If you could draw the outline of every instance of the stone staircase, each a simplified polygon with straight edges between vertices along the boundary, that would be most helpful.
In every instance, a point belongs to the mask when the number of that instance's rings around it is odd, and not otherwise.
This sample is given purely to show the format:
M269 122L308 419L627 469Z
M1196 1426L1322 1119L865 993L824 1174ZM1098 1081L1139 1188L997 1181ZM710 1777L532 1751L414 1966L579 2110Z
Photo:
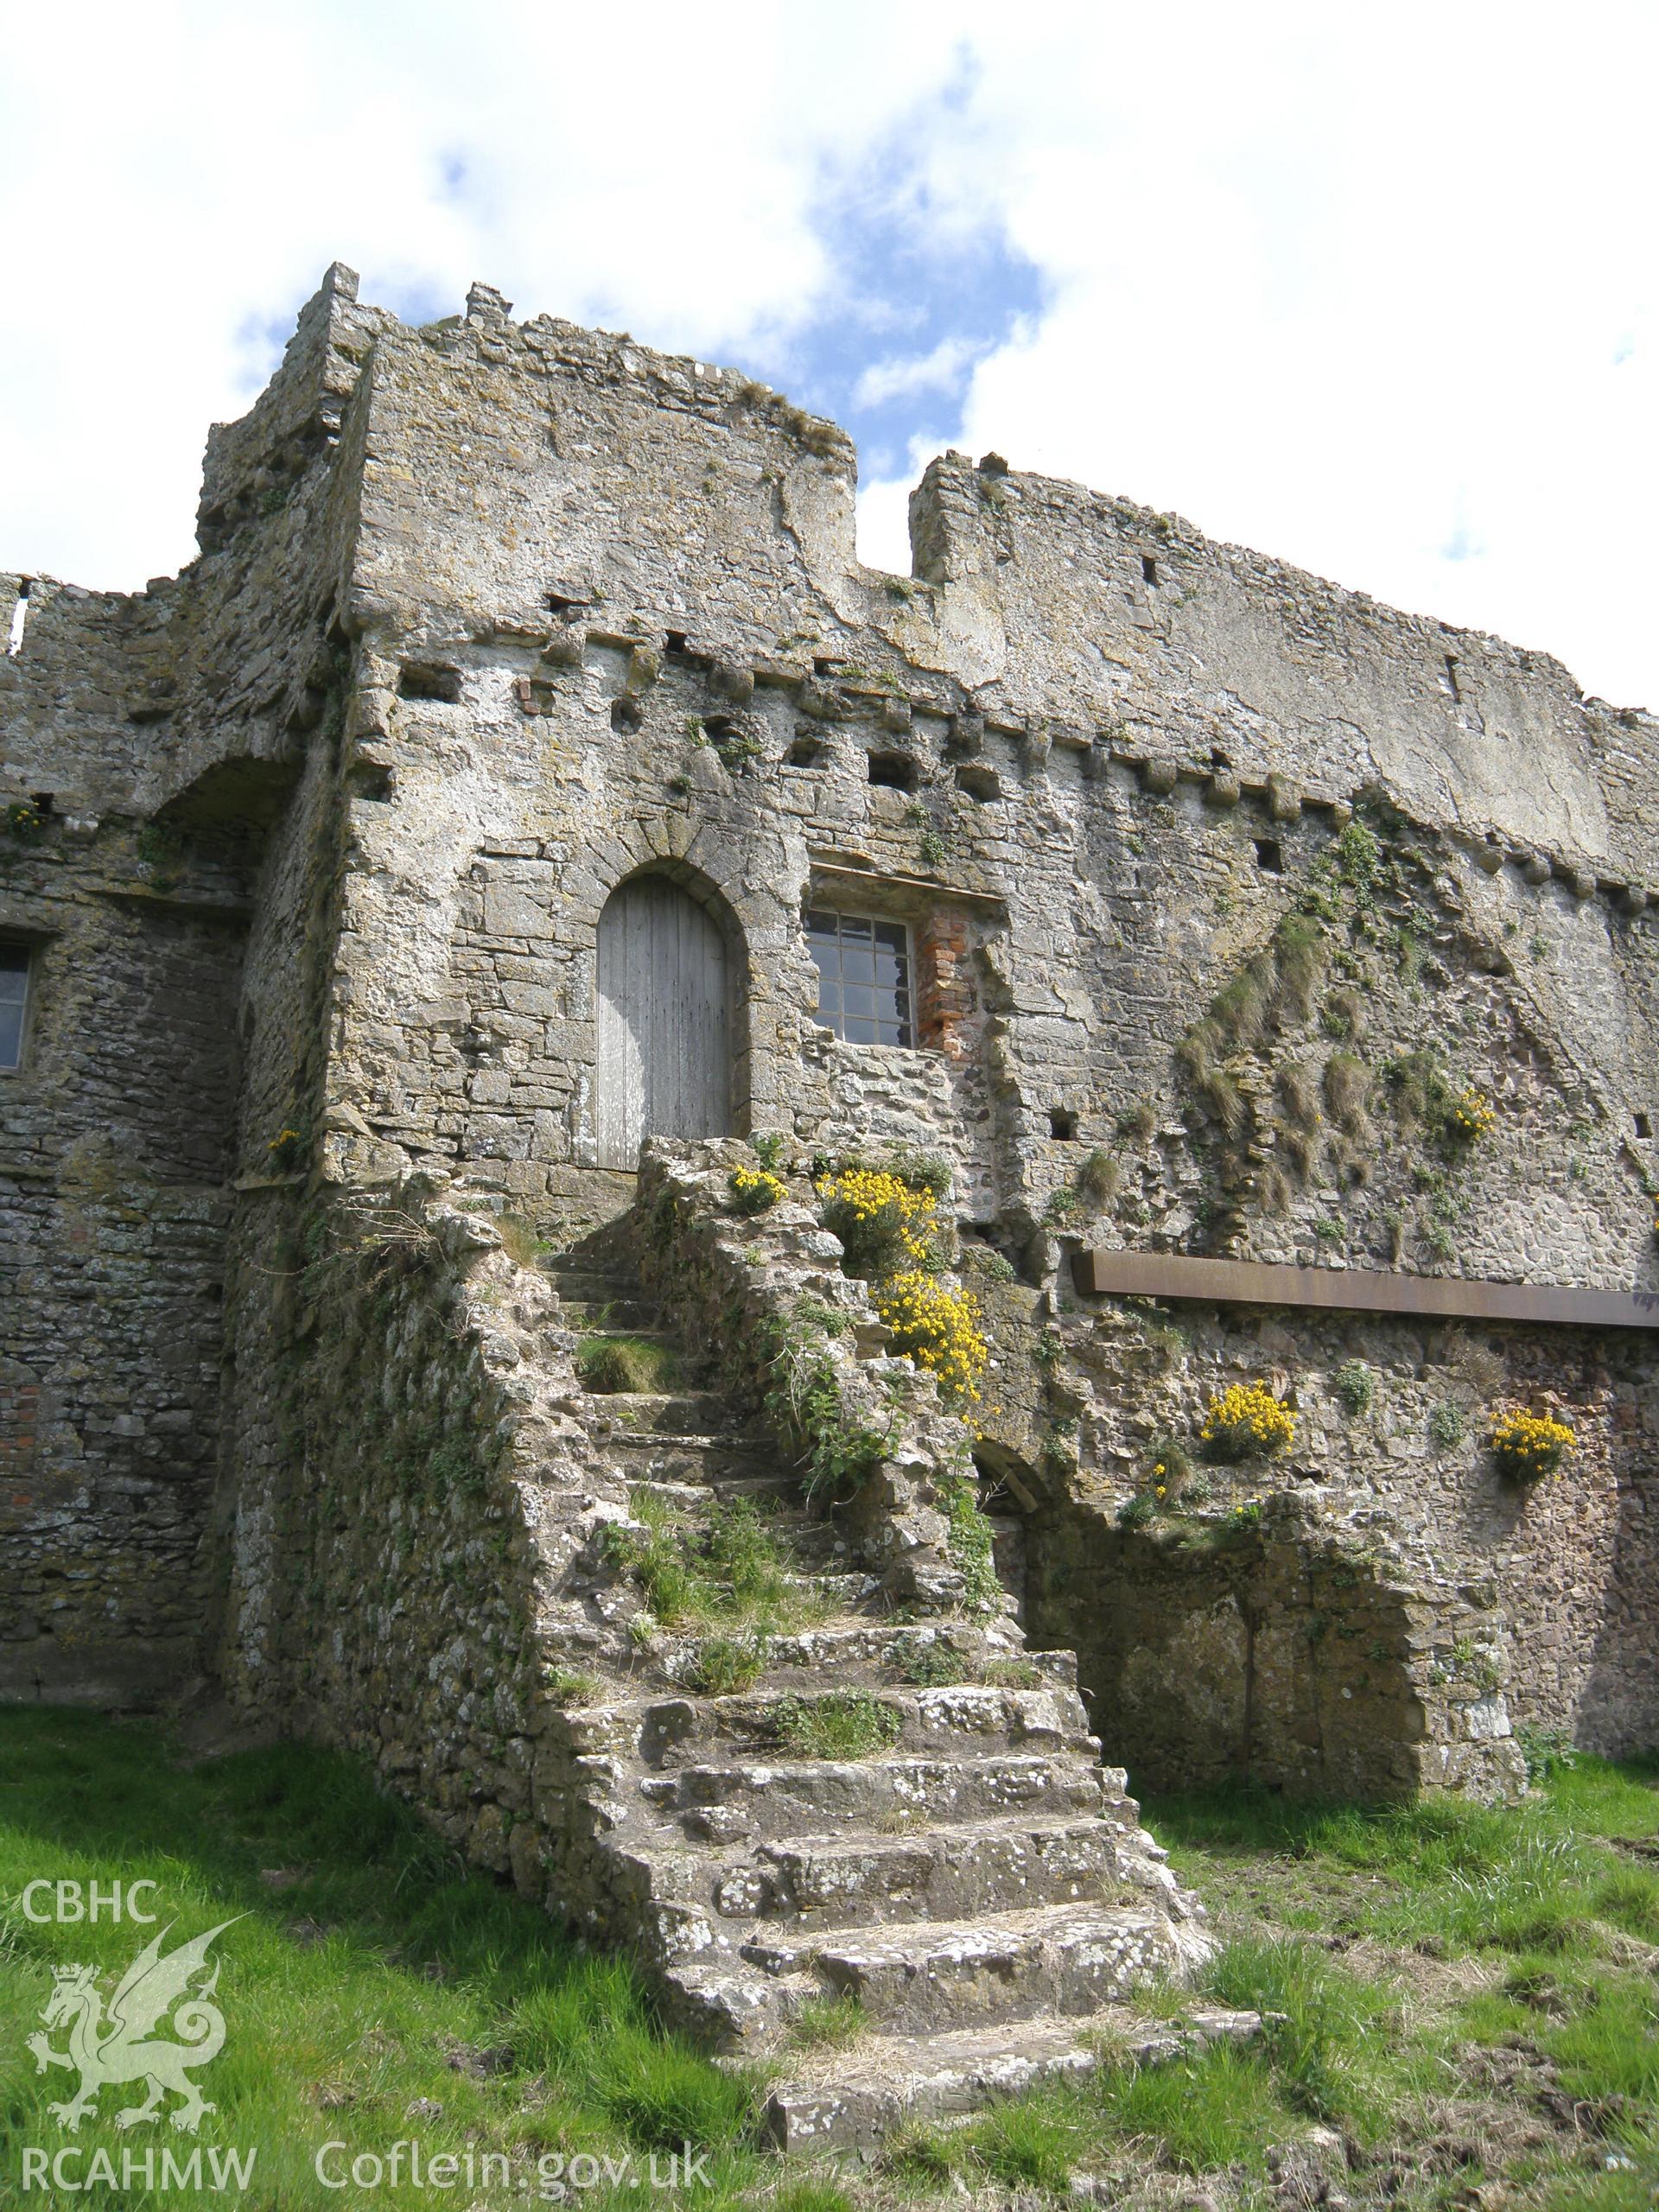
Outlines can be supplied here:
M904 2114L944 2118L1051 2075L1088 2070L1103 2049L1168 2047L1171 2030L1137 2019L1127 2002L1143 1984L1190 1974L1210 1950L1197 1905L1180 1891L1089 1726L1070 1653L1029 1653L1012 1618L903 1619L887 1609L833 1522L812 1514L769 1433L733 1424L720 1397L673 1380L659 1389L592 1394L585 1411L595 1452L626 1484L632 1521L620 1526L612 1578L594 1592L614 1627L640 1623L630 1662L608 1664L567 1717L613 1891L626 1897L667 2015L721 2054L767 2065L771 2133L785 2148L868 2149ZM653 1624L626 1547L655 1535L659 1554L693 1558L712 1531L734 1529L777 1557L766 1620ZM623 1336L676 1351L630 1262L625 1227L550 1268L565 1319L589 1346ZM742 1685L707 1692L709 1638L743 1660ZM1254 2018L1207 2011L1192 2015L1185 2038L1249 2032Z

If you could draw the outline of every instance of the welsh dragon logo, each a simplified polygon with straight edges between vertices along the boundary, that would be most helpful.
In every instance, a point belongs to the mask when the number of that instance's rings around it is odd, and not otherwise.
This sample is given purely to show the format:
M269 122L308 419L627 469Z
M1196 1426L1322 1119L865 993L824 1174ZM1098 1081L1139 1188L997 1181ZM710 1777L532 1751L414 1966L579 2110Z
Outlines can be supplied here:
M218 1962L207 1972L207 1953L215 1938L235 1922L228 1920L162 1956L161 1948L173 1923L162 1929L128 1968L111 1999L106 2019L94 1967L73 1964L55 1968L53 1991L41 2016L48 2031L68 2024L67 2053L51 2049L46 2032L35 2032L27 2040L41 2075L53 2064L80 2072L80 2085L72 2099L48 2106L51 2115L73 2133L94 2107L102 2087L143 2081L148 2085L147 2099L115 2114L116 2126L124 2128L158 2116L163 2096L169 2090L185 2101L168 2114L173 2126L194 2133L204 2113L214 2110L186 2072L211 2062L223 2046L226 2031L222 2013L212 2000L219 1974ZM179 2043L157 2037L150 2032L169 2011ZM193 1979L207 1975L193 1991Z

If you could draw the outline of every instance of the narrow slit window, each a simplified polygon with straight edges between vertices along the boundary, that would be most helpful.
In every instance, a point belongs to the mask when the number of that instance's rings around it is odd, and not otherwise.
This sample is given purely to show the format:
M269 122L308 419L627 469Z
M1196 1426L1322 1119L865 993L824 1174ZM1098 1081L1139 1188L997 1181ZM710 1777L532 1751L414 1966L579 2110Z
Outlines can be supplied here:
M1155 557L1143 553L1141 556L1141 573L1143 582L1149 588L1156 589L1159 585L1158 568Z
M1652 1135L1652 1127L1650 1116L1647 1112L1637 1110L1634 1115L1635 1135L1639 1140L1650 1141Z
M1458 671L1458 660L1456 656L1448 653L1443 656L1444 661L1446 682L1453 702L1460 702L1461 696Z
M15 943L0 943L0 1071L14 1071L21 1067L30 968L29 947Z
M903 923L812 908L804 915L808 942L819 976L818 1020L848 1042L910 1047L913 1043L912 965L907 927Z

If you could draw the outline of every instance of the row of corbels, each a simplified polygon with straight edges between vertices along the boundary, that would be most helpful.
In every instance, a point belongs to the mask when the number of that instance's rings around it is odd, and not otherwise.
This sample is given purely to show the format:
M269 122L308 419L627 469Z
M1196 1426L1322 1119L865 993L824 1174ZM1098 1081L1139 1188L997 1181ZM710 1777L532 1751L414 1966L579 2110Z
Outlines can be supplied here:
M1338 831L1353 817L1352 803L1338 798L1300 791L1286 779L1271 773L1260 783L1242 779L1230 767L1187 766L1165 757L1133 760L1147 791L1166 796L1183 780L1199 785L1205 803L1219 810L1235 807L1247 796L1262 801L1274 821L1287 824L1300 819L1305 810L1321 811ZM1491 830L1482 837L1450 833L1483 873L1495 876L1508 864L1534 887L1557 880L1581 901L1601 893L1629 918L1642 914L1655 900L1644 887L1602 876L1579 861L1504 840Z
M739 707L750 702L758 682L795 687L797 709L810 719L834 721L861 708L871 708L881 729L897 735L911 730L918 709L948 723L947 753L954 759L972 759L982 753L988 728L1017 743L1029 761L1040 762L1057 743L1084 755L1097 768L1106 759L1135 768L1147 791L1166 797L1183 781L1198 785L1205 804L1219 810L1235 808L1248 797L1262 803L1274 823L1294 824L1307 810L1323 813L1338 831L1353 817L1352 804L1340 798L1304 791L1275 772L1259 781L1243 778L1228 766L1202 767L1165 757L1142 757L1107 741L1055 731L1045 724L1002 725L969 707L947 714L937 701L846 687L781 664L747 666L715 654L688 649L684 658L702 668L716 695ZM1580 900L1604 894L1628 918L1642 914L1655 900L1644 887L1604 877L1579 861L1506 842L1492 830L1483 838L1458 837L1478 868L1491 875L1510 864L1532 886L1558 880ZM593 640L631 648L623 690L637 700L658 680L664 655L645 641L595 636ZM540 657L550 669L580 667L589 632L577 621L555 630Z

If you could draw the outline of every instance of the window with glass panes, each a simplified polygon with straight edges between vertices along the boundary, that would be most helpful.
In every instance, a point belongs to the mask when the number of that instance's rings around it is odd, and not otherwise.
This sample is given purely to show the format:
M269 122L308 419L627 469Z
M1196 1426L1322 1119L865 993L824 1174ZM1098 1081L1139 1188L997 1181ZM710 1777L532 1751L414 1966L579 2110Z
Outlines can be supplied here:
M16 1070L21 1065L29 964L29 950L25 945L0 942L0 1071Z
M909 1046L913 1043L912 969L908 931L904 923L813 908L804 916L808 941L819 976L818 1020L842 1038L853 1042Z

